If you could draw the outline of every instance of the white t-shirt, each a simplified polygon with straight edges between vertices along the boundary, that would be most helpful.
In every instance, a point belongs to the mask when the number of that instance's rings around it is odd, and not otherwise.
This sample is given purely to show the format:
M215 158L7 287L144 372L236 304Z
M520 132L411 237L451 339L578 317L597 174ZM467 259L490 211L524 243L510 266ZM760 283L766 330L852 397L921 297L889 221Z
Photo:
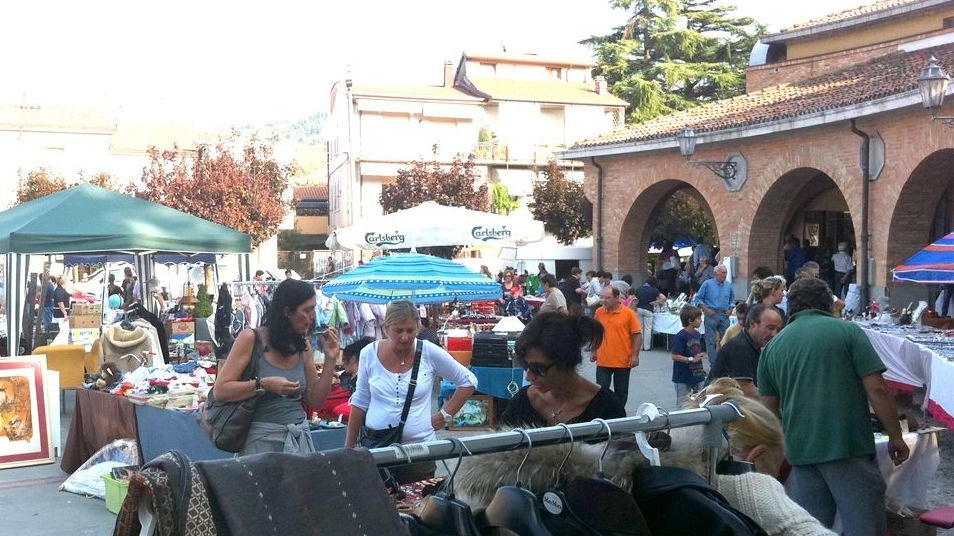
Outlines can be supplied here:
M834 265L834 271L844 273L851 271L853 264L852 257L845 252L841 251L833 254L831 258Z
M382 364L378 356L379 341L365 347L360 354L357 387L350 400L350 404L366 411L365 425L374 429L385 429L399 424L410 381L411 371L399 374L388 371ZM434 440L436 436L431 423L433 387L438 378L447 379L459 387L477 387L477 380L473 373L453 359L443 348L423 340L423 347L418 379L402 438L402 443L413 443Z

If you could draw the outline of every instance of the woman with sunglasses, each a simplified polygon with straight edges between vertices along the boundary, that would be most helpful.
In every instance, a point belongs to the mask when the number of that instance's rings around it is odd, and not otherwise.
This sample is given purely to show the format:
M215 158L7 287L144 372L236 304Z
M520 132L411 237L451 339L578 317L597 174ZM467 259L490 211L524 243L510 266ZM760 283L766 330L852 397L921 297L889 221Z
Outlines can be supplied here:
M581 347L586 346L593 350L602 343L603 327L598 321L586 316L572 317L556 312L538 314L524 329L516 342L516 356L526 372L526 378L530 385L521 389L508 406L502 417L504 425L519 427L539 427L565 423L587 422L595 418L617 418L626 416L624 407L613 393L580 375L577 370L582 361Z

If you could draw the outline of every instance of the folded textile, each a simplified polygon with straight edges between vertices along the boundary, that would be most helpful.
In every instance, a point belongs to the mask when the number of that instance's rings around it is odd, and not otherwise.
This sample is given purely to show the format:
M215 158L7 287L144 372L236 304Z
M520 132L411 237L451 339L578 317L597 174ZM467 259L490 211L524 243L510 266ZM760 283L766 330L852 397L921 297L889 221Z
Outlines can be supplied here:
M347 535L379 534L400 535L408 533L387 493L371 455L364 449L339 449L309 454L268 453L221 460L195 462L196 466L205 479L212 505L232 534L324 534Z

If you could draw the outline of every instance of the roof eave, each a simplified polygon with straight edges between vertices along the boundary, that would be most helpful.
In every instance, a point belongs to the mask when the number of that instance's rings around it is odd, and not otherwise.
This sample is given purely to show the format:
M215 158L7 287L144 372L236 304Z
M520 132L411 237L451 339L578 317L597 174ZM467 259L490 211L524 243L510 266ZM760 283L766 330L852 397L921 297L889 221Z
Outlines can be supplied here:
M622 101L616 103L610 102L588 102L564 100L543 100L520 98L495 97L492 95L489 96L491 101L514 102L530 102L542 104L582 105L625 108L629 103Z
M950 3L952 0L923 0L918 2L858 16L843 20L784 31L774 34L765 35L760 37L760 42L767 44L782 42L801 38L818 36L818 35L845 29L860 25L866 25L917 11Z
M920 94L915 90L874 100L833 109L766 122L701 133L698 138L697 144L713 143L744 139L776 133L818 126L882 113L916 105L921 106ZM559 159L584 159L602 156L613 156L678 148L678 142L674 136L652 140L629 142L621 142L596 146L573 148L555 154Z

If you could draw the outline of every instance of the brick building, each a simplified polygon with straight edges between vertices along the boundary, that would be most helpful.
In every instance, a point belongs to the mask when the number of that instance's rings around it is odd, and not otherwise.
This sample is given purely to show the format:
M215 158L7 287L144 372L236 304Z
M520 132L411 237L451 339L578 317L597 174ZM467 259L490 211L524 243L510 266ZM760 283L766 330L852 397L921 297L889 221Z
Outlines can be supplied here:
M762 37L754 50L747 73L747 94L626 127L580 143L562 155L583 161L587 194L594 203L594 263L618 273L643 274L638 268L647 265L650 214L676 190L691 188L704 198L715 221L721 254L729 258L737 293L745 292L752 268L766 264L781 273L784 264L783 241L789 234L808 242L809 255L822 260L830 257L839 241L849 242L858 264L858 283L867 271L872 299L888 294L894 306L928 297L926 286L892 283L890 269L928 243L954 229L954 129L934 120L922 106L918 90L918 74L932 55L948 72L954 67L954 0L884 0ZM689 163L679 152L678 135L686 128L694 130L698 143ZM703 165L690 165L700 161L733 163L736 175L725 180ZM939 113L954 116L954 103L948 102ZM867 189L862 168L864 162L868 168Z

